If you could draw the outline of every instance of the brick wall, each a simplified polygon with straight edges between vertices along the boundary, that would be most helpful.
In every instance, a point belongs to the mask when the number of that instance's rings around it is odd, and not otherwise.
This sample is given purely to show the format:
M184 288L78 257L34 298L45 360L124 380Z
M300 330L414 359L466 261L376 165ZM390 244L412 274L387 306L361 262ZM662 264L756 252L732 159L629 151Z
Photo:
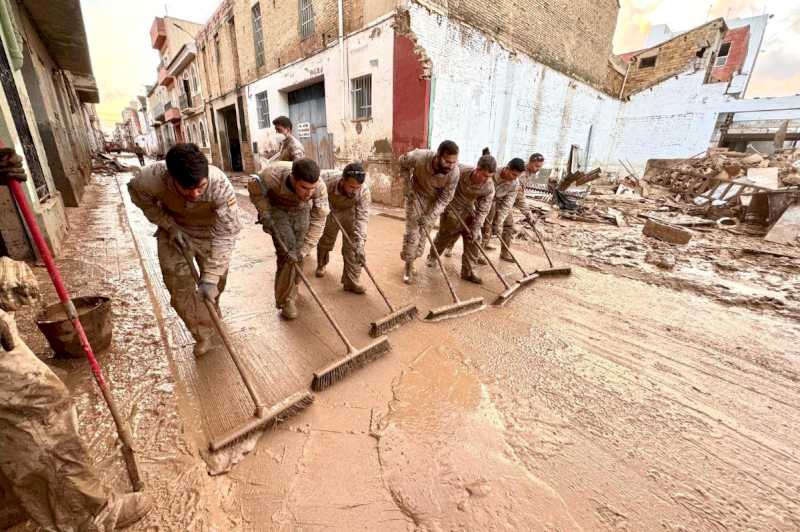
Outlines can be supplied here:
M442 14L465 22L487 33L512 49L526 53L536 60L554 69L584 81L597 88L605 87L607 72L607 60L612 51L612 39L615 31L619 6L616 0L418 0L420 4L429 5Z
M741 71L747 57L749 48L750 30L749 25L744 27L733 29L726 32L722 40L721 44L730 43L730 49L726 61L723 66L713 68L711 74L713 81L730 81L734 75Z
M646 88L650 87L678 74L691 70L706 69L715 56L723 33L726 28L722 19L717 19L674 38L656 47L637 53L631 60L631 66L625 86L624 97L628 97ZM655 58L655 66L646 67L641 63L645 60ZM700 52L702 57L697 57Z

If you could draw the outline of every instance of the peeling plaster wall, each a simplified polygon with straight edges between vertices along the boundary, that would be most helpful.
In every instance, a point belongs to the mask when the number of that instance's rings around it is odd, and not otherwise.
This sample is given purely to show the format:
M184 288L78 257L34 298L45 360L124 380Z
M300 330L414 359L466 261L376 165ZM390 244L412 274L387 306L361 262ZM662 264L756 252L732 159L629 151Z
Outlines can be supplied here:
M259 127L256 95L265 91L268 95L270 121L279 115L289 115L288 92L319 81L324 81L325 91L327 130L332 135L337 168L355 160L367 162L375 200L388 202L391 186L389 167L392 159L391 145L393 121L393 64L394 42L393 18L391 17L350 35L345 41L346 57L345 78L342 77L341 50L338 43L309 58L286 66L270 75L251 84L246 87L249 128L261 154L276 148L275 133L271 123L266 128ZM368 74L372 74L372 118L364 121L353 121L350 97L350 80Z
M566 163L570 144L578 144L585 149L591 126L592 135L589 157L590 167L604 164L612 145L614 124L620 107L620 102L589 86L552 69L523 54L515 54L487 37L484 33L456 21L443 18L416 4L410 5L411 31L432 62L432 89L430 119L430 144L433 148L444 139L453 139L461 148L461 160L468 165L477 161L483 148L489 146L502 165L513 157L526 157L535 152L541 152L546 158L546 168Z

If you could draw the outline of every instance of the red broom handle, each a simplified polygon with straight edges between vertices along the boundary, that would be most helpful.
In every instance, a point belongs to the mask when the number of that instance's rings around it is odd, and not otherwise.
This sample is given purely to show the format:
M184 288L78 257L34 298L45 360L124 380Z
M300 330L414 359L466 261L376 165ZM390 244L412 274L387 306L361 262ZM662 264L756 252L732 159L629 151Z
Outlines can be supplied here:
M110 410L122 443L122 451L128 472L134 491L140 491L144 486L140 476L133 452L132 440L129 431L120 416L103 375L81 323L78 314L48 247L40 231L34 215L29 206L19 182L14 180L9 180L8 187L25 221L30 233L49 274L67 316L70 320L78 336L97 383Z

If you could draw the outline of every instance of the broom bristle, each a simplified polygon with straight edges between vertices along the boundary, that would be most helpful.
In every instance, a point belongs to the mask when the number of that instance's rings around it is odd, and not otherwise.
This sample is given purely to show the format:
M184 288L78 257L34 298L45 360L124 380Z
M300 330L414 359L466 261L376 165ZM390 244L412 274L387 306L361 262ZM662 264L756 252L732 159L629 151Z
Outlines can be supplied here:
M319 371L314 373L311 388L315 391L321 391L344 379L354 371L379 358L391 349L388 338L384 337L368 346L351 354L331 365Z
M564 267L562 268L554 268L539 270L535 272L541 276L552 276L571 275L571 267Z
M387 333L405 324L415 320L418 314L417 306L410 305L393 313L380 320L371 323L371 327L369 333L371 337L376 338L383 336Z
M210 442L209 447L210 451L215 452L223 448L230 447L247 439L255 432L269 427L297 414L311 406L315 399L314 395L304 390L291 395L266 411L262 417L257 417L240 427Z
M470 300L437 308L430 310L425 319L427 321L438 321L438 320L465 316L466 315L479 310L484 307L484 302L483 298L475 298Z

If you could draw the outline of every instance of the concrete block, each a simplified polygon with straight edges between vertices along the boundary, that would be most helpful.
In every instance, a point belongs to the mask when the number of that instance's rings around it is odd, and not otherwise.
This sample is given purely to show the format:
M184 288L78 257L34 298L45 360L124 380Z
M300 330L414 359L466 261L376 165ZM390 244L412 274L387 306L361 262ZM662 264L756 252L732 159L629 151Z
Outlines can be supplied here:
M643 229L643 235L655 238L673 244L686 244L692 239L692 233L688 230L684 228L667 224L649 219L646 223Z

